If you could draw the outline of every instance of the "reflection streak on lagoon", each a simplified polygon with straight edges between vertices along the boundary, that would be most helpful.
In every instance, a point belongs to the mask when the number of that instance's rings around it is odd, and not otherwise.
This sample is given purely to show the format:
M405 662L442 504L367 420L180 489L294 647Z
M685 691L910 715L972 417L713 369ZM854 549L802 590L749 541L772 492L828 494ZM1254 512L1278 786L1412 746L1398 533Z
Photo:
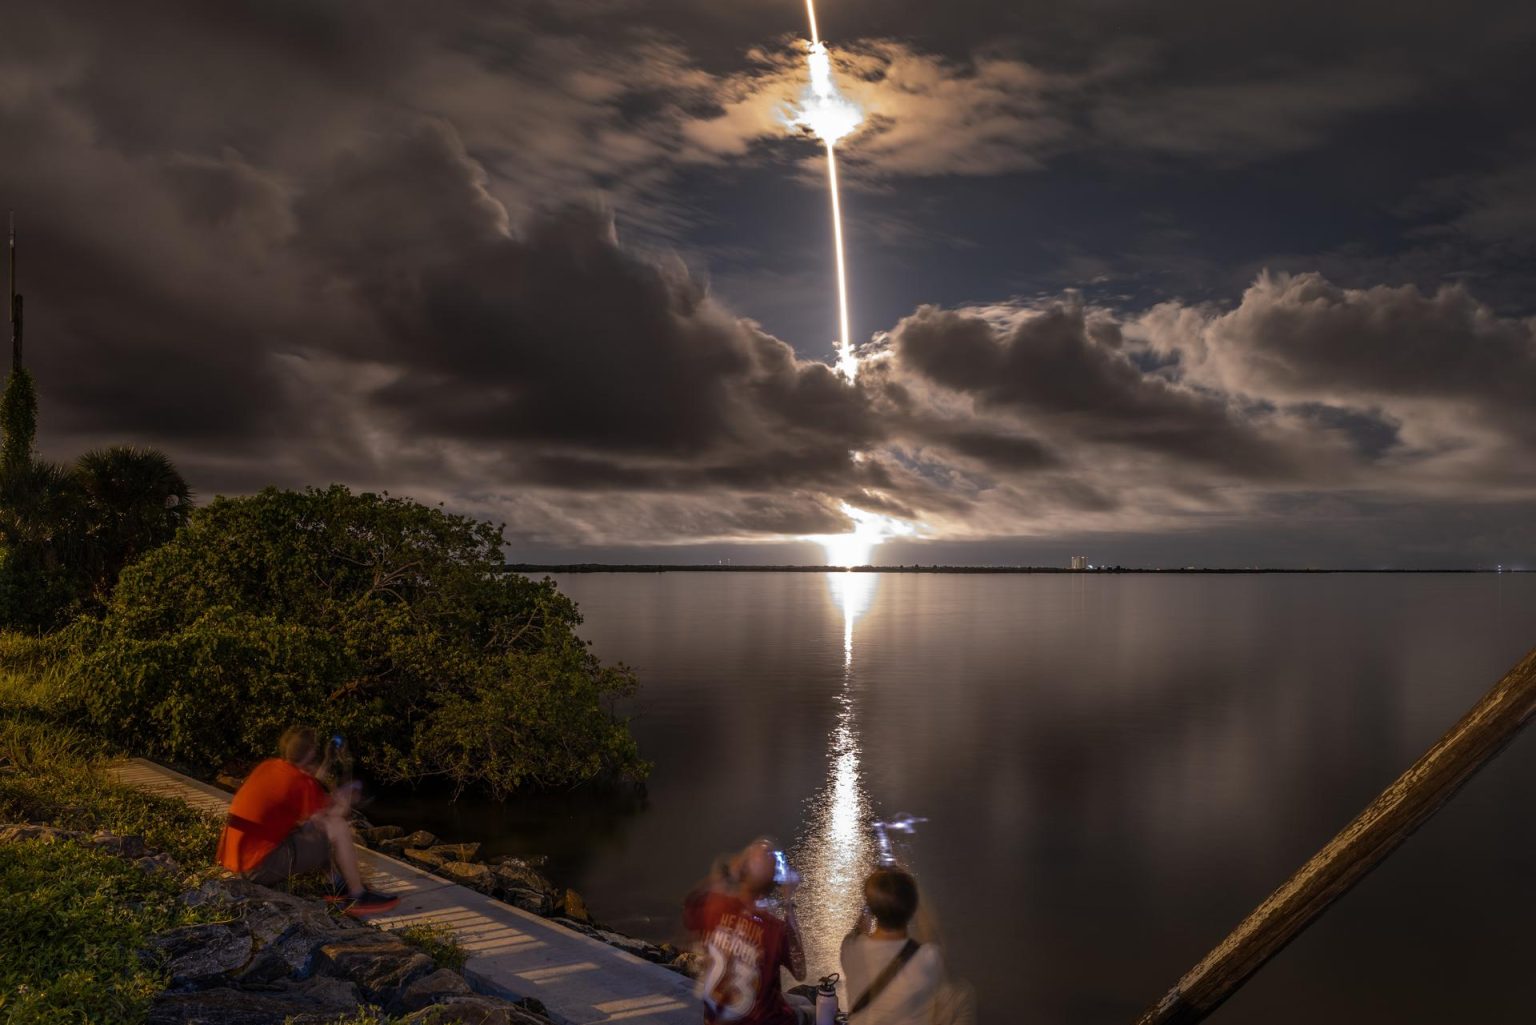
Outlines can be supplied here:
M828 744L829 769L825 785L808 803L808 829L798 843L793 857L805 877L800 890L800 919L810 981L838 969L840 942L853 925L862 905L861 882L872 864L873 846L867 826L871 816L860 767L861 754L855 713L853 660L855 624L870 607L879 582L878 573L831 572L827 574L831 598L841 612L844 624L844 669L835 723Z

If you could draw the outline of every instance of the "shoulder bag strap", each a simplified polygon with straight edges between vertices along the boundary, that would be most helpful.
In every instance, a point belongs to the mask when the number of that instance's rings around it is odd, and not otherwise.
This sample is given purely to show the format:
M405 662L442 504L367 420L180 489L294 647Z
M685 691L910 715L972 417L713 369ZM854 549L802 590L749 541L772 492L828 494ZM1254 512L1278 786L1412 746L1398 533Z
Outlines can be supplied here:
M868 988L855 1002L848 1012L850 1017L864 1010L888 985L903 967L915 954L920 946L918 942L909 938L906 943L873 981Z

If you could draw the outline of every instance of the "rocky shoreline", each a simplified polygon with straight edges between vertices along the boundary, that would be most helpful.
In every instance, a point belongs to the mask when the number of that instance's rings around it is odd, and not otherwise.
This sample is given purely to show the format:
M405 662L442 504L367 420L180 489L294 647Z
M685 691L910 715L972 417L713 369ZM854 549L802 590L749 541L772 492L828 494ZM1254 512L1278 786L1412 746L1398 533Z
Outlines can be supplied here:
M506 855L479 858L480 843L444 843L425 829L408 833L401 826L371 826L359 822L357 839L371 848L530 913L535 914L641 958L686 975L696 974L700 955L689 951L680 951L670 943L654 944L607 929L593 918L580 894L572 889L558 887L538 871L537 862Z
M516 1003L477 991L460 971L442 965L400 936L349 918L326 904L225 875L187 874L170 856L147 849L140 838L101 832L90 834L33 823L0 825L0 844L26 842L87 844L129 861L145 872L164 874L189 886L177 899L185 906L210 911L215 921L175 928L152 937L139 955L144 963L156 965L168 978L168 987L154 998L147 1015L147 1025L313 1025L367 1020L378 1011L392 1016L401 1025L552 1025L537 1002Z

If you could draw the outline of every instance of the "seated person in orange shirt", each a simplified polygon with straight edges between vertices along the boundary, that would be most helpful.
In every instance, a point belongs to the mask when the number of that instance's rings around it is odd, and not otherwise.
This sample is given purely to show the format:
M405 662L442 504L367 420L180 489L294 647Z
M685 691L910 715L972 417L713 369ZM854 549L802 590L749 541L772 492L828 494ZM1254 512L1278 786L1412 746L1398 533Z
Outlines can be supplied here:
M328 794L318 778L328 768L329 752L323 750L313 728L295 727L286 731L278 744L281 757L264 760L250 774L234 796L218 847L217 860L225 867L263 886L278 885L290 877L334 869L345 883L345 894L337 897L347 904L346 913L358 916L386 911L398 904L398 898L373 891L363 886L348 816L357 790L350 785Z

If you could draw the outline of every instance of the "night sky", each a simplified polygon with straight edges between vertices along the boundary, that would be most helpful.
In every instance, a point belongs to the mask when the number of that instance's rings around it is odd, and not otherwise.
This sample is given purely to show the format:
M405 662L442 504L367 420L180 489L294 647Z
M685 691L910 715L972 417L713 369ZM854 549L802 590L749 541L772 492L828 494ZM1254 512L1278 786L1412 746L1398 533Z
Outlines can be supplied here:
M0 206L17 210L29 364L39 380L41 454L61 460L103 442L155 444L176 459L200 497L342 481L505 522L513 560L821 562L806 536L848 532L850 507L915 532L876 549L876 562L1062 563L1076 551L1108 564L1342 567L1536 565L1536 5L1511 1L1426 5L1368 0L1287 3L822 0L819 14L844 90L868 115L842 153L855 339L864 361L855 387L832 374L836 309L822 150L781 118L804 84L805 8L796 0L561 0L557 3L372 0L61 0L7 5L0 37Z

